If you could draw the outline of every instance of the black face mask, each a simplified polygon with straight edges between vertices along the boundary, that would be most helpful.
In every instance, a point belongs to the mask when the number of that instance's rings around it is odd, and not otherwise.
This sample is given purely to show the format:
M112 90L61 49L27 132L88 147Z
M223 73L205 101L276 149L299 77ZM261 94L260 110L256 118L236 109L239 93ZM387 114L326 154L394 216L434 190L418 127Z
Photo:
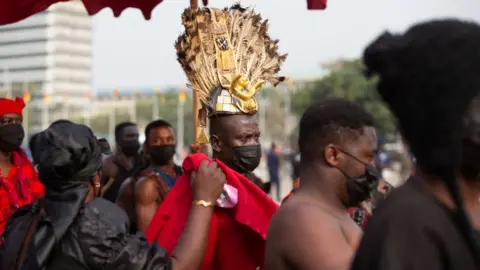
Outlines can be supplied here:
M257 144L258 145L239 146L231 148L233 153L233 160L230 162L231 168L240 173L244 173L251 172L257 168L260 162L262 154L261 145Z
M149 146L148 153L153 163L154 164L158 166L167 165L172 159L176 152L176 146L174 145L159 145L157 146Z
M127 141L123 141L121 144L121 149L124 154L128 157L132 157L138 154L139 148L140 148L140 144L139 141L135 140L129 140Z
M10 124L8 125L0 126L0 150L6 152L11 152L19 148L21 145L25 136L23 126L20 124Z
M348 153L342 151L343 153L361 163L366 166L366 171L364 175L360 176L351 176L347 175L344 171L340 169L341 172L346 176L347 180L347 191L349 199L348 206L356 206L370 197L372 192L377 189L378 183L379 185L380 175L377 169L373 166L369 164L366 164L354 156Z

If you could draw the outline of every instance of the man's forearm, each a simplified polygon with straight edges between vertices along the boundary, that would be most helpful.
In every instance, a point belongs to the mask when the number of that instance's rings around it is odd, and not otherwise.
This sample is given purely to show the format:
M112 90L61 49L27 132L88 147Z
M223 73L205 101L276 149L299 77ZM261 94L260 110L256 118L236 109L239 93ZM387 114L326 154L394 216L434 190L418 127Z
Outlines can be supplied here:
M213 207L193 206L192 207L190 214L185 228L172 254L172 260L173 270L195 270L200 268L206 250L211 219L213 212Z

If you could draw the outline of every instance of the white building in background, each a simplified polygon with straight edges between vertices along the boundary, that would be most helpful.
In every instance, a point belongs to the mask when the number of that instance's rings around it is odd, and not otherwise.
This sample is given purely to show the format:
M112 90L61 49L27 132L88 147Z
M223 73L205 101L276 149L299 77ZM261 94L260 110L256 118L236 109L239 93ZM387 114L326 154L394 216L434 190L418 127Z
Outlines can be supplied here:
M0 87L3 91L2 96L22 96L25 89L28 89L31 95L30 108L30 121L34 130L43 127L66 112L79 112L81 107L82 111L89 102L89 94L92 90L92 20L86 12L81 1L71 1L53 5L47 10L17 23L4 26L0 26ZM46 94L50 98L47 107L43 98Z

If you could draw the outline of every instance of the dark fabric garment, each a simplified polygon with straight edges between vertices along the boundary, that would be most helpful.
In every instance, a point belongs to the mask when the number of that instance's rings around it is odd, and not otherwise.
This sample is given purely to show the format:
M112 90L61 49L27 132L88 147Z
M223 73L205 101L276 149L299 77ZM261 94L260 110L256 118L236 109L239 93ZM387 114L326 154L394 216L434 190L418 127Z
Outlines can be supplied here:
M277 155L272 151L270 151L267 155L267 162L270 179L270 182L275 183L275 184L279 183L279 159Z
M53 123L48 129L37 134L33 140L32 154L37 164L39 178L45 187L45 197L40 203L48 216L48 220L40 222L38 231L44 232L35 236L44 239L38 240L43 243L58 243L71 225L80 210L89 191L89 181L101 169L101 148L97 139L89 128L85 126L66 121ZM42 254L48 254L52 252L50 244L42 248Z
M293 167L292 174L292 178L294 181L298 178L300 177L300 166L301 156L299 152L292 157L292 169Z
M17 259L19 255L26 236L30 228L30 224L33 224L34 219L39 215L39 208L37 204L33 205L29 204L24 206L16 211L11 217L10 220L5 228L5 233L2 237L2 245L0 245L0 270L7 270L14 269ZM24 256L24 259L22 263L22 269L35 270L40 269L40 267L37 260L36 251L33 244L30 244ZM34 241L31 237L29 241Z
M393 191L385 201L376 209L375 214L369 220L352 266L352 270L434 270L478 270L473 252L469 249L469 245L456 225L455 213L448 209L425 190L422 182L418 179L413 178L403 186Z
M152 166L149 168L159 174L162 179L166 182L170 190L173 187L176 182L176 178L173 177L156 167L154 166ZM175 169L177 177L180 177L182 174L182 168L179 166L175 165Z
M162 270L171 270L171 263L166 252L156 244L150 245L143 236L129 234L128 218L124 211L116 205L99 198L89 202L79 213L74 222L60 242L53 248L54 252L45 260L41 258L43 245L36 238L34 246L37 254L29 253L29 259L36 258L42 268L50 270L73 270L96 269ZM2 258L2 247L0 247L0 259L4 265L16 260L14 255L7 258ZM8 224L15 224L19 220L19 216ZM7 237L23 237L19 235L12 236L6 232ZM25 267L21 270L31 270Z
M118 166L118 172L112 184L104 194L102 197L110 202L115 203L118 197L120 189L124 181L129 178L138 175L142 171L148 166L144 156L141 154L135 158L133 168L130 170L126 170L120 166Z
M271 189L271 182L264 182L252 172L248 172L246 173L242 173L246 178L252 182L267 194L269 194Z

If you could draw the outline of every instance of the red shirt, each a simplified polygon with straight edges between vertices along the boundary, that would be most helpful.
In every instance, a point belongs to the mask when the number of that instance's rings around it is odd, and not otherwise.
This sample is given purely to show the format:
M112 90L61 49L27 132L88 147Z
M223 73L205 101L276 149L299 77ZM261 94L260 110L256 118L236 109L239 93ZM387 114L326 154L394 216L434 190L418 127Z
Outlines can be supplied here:
M0 176L0 235L2 234L9 217L19 208L24 205L32 203L44 196L44 186L38 181L38 176L33 166L22 149L12 152L13 165L7 177Z

